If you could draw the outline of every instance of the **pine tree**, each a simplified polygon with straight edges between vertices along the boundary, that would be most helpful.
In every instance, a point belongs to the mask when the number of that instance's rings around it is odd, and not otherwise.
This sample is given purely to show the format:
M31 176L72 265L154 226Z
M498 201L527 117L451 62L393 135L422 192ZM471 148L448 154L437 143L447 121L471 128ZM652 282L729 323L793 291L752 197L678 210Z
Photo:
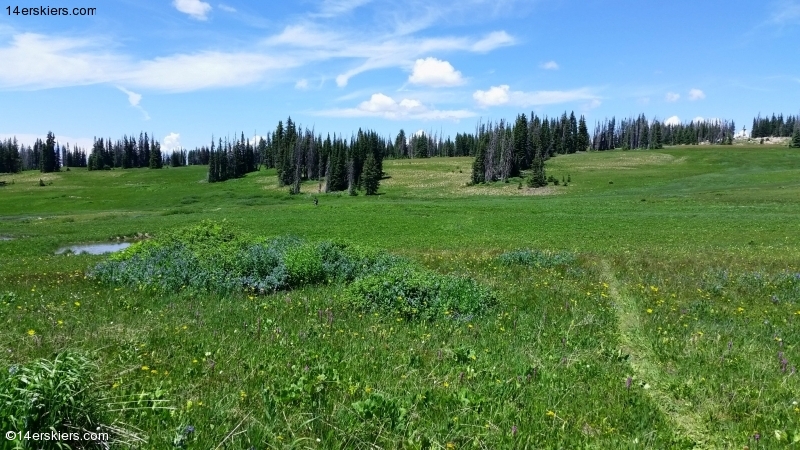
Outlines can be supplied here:
M366 195L376 195L379 187L381 174L374 156L370 153L365 161L363 177Z
M535 188L547 186L548 182L547 182L543 159L540 154L537 154L532 163L532 171L530 176L527 181L528 186Z
M580 151L586 151L590 144L590 139L586 122L585 118L582 114L579 121L578 129L577 150Z
M44 145L40 146L41 150L40 165L40 171L44 173L54 172L59 170L58 158L56 153L55 138L54 134L52 132L48 132Z
M160 143L152 139L150 146L150 152L149 169L162 169L163 165L162 155L160 149Z
M475 159L472 166L472 175L471 180L472 184L479 184L485 182L485 157L486 159L485 147L482 142L478 142L477 147L475 153Z
M514 152L512 165L510 175L512 177L516 177L520 175L521 170L525 170L529 168L531 159L528 144L528 123L526 115L524 113L517 116L513 131L514 141Z
M796 123L795 124L791 142L790 147L796 148L800 148L800 124Z

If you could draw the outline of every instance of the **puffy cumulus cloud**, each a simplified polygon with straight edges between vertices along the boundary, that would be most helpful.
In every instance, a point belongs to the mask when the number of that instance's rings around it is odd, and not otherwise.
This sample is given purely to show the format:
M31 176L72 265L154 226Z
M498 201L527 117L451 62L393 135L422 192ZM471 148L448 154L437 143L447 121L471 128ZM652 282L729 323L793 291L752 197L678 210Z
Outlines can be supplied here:
M671 92L668 92L665 97L666 102L677 102L680 98L680 94L675 93Z
M488 91L478 90L473 93L473 98L482 106L495 106L505 104L509 102L510 95L509 97L510 85L501 85L499 86L492 86Z
M476 116L474 112L466 110L444 110L432 109L415 99L403 99L398 101L382 93L376 93L371 96L369 100L361 102L356 108L351 108L328 110L317 113L319 115L334 117L379 117L392 120L418 119L425 120L458 120Z
M163 138L161 146L163 150L170 153L176 150L180 150L182 147L180 141L180 134L172 132Z
M704 99L706 96L704 92L702 90L698 89L691 89L689 92L689 100L694 101Z
M413 84L425 85L433 87L448 87L462 85L464 82L461 72L455 70L453 66L447 61L440 60L429 56L428 58L416 60L411 74L408 81Z
M664 121L664 125L680 125L681 121L679 117L677 116L672 116L670 117Z
M532 92L518 91L512 91L509 85L491 86L488 90L478 90L473 93L473 97L481 107L505 105L517 106L524 107L566 103L577 101L589 101L589 106L594 107L599 106L599 97L591 92L588 88L584 88L566 91L536 91Z
M549 61L540 65L541 68L547 70L557 70L560 68L559 64L554 61Z
M186 14L195 19L200 20L207 20L207 15L212 9L211 5L200 0L173 0L173 6L179 11Z

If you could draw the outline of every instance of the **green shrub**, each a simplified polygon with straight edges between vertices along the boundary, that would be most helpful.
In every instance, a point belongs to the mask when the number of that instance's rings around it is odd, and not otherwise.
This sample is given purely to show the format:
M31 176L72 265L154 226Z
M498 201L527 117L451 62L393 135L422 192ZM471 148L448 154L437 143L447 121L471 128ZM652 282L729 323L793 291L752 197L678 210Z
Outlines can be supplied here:
M518 249L501 254L498 259L501 264L506 266L517 265L521 265L542 268L555 268L559 267L566 268L573 265L577 262L577 258L575 254L561 251L559 252L536 250L526 249Z
M393 313L408 319L420 318L429 320L448 315L460 316L481 314L495 304L496 300L492 292L471 279L438 274L405 264L393 267L384 273L371 275L358 279L347 288L345 295L351 304L368 311L380 311Z
M309 284L316 284L324 280L325 274L323 263L322 254L318 245L308 243L304 243L288 249L284 257L284 263L286 267L288 278L288 282L290 286L301 286Z
M57 356L52 360L39 360L27 366L12 366L0 374L0 426L4 430L22 431L34 433L64 433L109 431L108 405L105 404L94 378L97 371L96 365L83 355L66 352ZM81 440L82 448L105 448L102 443L89 443ZM58 448L57 442L48 442L49 448ZM27 441L21 441L22 448L26 448Z

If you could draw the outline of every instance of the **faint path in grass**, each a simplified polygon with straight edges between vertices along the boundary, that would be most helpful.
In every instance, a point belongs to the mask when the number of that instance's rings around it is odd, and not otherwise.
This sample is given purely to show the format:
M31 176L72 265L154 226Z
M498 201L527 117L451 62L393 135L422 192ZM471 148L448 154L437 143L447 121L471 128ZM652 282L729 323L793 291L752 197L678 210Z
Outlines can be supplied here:
M621 350L629 355L628 362L639 381L645 383L648 387L646 391L661 411L674 426L675 433L693 442L695 448L715 448L710 442L710 435L696 405L687 405L671 396L667 390L669 383L669 377L657 363L657 359L646 339L639 319L638 310L635 300L621 292L620 284L613 272L608 261L602 260L601 265L603 281L608 284L608 293L614 304L615 313L617 318Z

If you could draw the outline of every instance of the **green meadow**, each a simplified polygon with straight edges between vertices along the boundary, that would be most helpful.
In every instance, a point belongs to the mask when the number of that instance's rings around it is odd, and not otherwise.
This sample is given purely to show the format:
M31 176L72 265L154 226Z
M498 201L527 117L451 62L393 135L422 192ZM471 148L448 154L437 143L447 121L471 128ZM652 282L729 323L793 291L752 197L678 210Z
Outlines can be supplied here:
M87 384L105 429L115 436L114 448L410 448L797 448L800 444L800 322L800 150L788 148L696 146L650 150L594 152L557 156L546 163L547 174L569 183L529 190L522 179L470 187L471 158L386 160L378 196L321 194L317 182L304 183L298 196L279 186L273 169L220 183L207 184L205 166L166 168L0 175L0 302L0 387L20 371L68 354L88 361ZM426 319L353 305L349 283L309 283L273 292L182 289L171 291L100 280L92 270L110 256L54 254L60 247L77 243L150 241L205 221L242 235L267 238L293 235L309 242L334 241L383 250L431 273L468 278L491 290L496 300L484 314L442 314ZM38 448L31 442L2 441L1 448ZM6 398L0 397L0 408L11 408Z

